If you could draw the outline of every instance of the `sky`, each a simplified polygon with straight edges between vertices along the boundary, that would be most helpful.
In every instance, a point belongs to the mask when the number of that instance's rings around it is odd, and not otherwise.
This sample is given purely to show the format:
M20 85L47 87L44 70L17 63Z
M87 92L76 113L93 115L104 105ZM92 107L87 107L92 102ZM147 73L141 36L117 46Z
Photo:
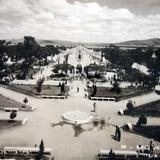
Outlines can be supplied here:
M21 38L27 35L33 36L38 39L44 39L53 40L51 39L65 40L81 42L88 42L111 43L126 41L131 40L136 40L154 38L160 38L160 0L0 0L0 39L14 39Z

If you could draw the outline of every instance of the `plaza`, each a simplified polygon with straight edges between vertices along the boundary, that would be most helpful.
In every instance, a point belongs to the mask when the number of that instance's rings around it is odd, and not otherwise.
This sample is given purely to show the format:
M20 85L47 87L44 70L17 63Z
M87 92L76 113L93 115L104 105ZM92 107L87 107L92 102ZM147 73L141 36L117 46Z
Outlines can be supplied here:
M73 88L73 92L71 97L67 99L63 100L47 99L39 99L27 96L28 100L28 105L32 106L36 106L36 110L33 112L22 112L17 115L17 120L25 117L28 119L28 123L25 126L2 130L0 131L0 135L1 147L8 146L22 146L26 147L28 146L33 147L36 143L37 145L42 138L46 146L52 148L54 157L59 160L64 159L68 160L73 159L82 159L91 160L95 159L96 154L98 154L100 149L111 149L109 148L118 149L123 149L134 150L138 144L146 145L149 143L150 139L134 134L122 131L122 138L120 142L115 141L110 137L115 133L115 128L111 126L105 128L101 130L95 128L91 130L87 129L91 127L85 124L81 126L87 131L82 132L79 136L75 137L74 132L72 125L66 125L62 126L52 127L52 124L61 121L61 115L69 111L80 110L89 113L93 106L93 102L86 98L84 98L83 89L84 84L80 81L75 81L72 83L72 87L77 86L77 83L80 84L80 90L77 94L75 88ZM127 122L136 123L137 118L125 116L125 117L116 115L119 109L124 109L128 100L124 100L117 103L113 102L97 101L97 113L98 117L102 117L106 119L111 116L111 123L121 126ZM26 95L9 90L1 87L0 92L3 95L19 102L23 102L22 101ZM153 92L153 93L148 94L134 98L137 106L141 104L159 99L159 95ZM148 124L159 124L159 118L148 118ZM4 113L1 111L1 118L6 118ZM158 141L155 145L159 145Z
M103 59L102 54L93 52L81 46L79 46L62 53L58 56L54 57L55 61L40 67L39 71L34 74L32 79L26 78L28 79L22 80L15 79L8 85L0 85L0 94L7 98L10 103L6 107L14 107L16 106L20 108L15 119L18 122L24 119L27 120L25 125L20 125L9 127L5 127L0 130L0 139L1 143L0 148L2 149L7 146L16 147L33 147L38 145L41 139L43 139L45 147L52 149L52 153L56 160L92 160L96 159L96 155L102 150L118 149L125 150L136 150L138 145L148 145L151 139L136 133L127 132L121 129L121 140L117 141L113 138L116 130L115 126L123 127L126 123L136 124L138 117L124 116L117 115L119 110L125 110L127 102L131 99L136 103L134 107L142 105L151 102L156 101L160 99L159 95L154 92L154 90L150 90L142 94L133 95L124 99L122 98L119 102L111 101L96 100L96 96L92 100L86 95L87 91L87 85L91 90L96 81L96 86L102 89L97 92L100 96L108 98L111 93L112 83L110 82L115 80L114 79L116 72L103 72L104 76L108 77L105 83L100 82L95 78L94 81L88 80L86 76L82 77L81 74L85 75L84 68L91 65L103 66L102 59ZM74 66L74 70L67 74L71 76L71 80L61 78L57 79L52 79L53 67L59 64L64 65L68 64L68 59L70 64ZM128 88L131 84L126 81L122 81L120 86L124 93L128 96L129 92L127 91L133 92L138 90L138 88ZM147 117L147 125L159 125L159 117ZM65 83L66 81L65 87L69 89L64 99L58 99L58 97L62 97L60 85ZM3 111L4 106L1 104L2 111L0 113L1 119L7 122L8 118L8 114ZM40 94L36 90L37 82L40 79L44 79ZM34 111L31 109L26 112L21 107L25 99L27 99L27 108L34 107ZM95 125L96 122L102 122L107 123L103 126L100 126L99 124ZM78 70L75 66L81 66L83 70ZM155 145L159 147L159 142L156 140ZM66 58L67 56L71 56L71 59ZM112 94L117 94L119 93L113 92ZM105 63L109 63L106 60Z

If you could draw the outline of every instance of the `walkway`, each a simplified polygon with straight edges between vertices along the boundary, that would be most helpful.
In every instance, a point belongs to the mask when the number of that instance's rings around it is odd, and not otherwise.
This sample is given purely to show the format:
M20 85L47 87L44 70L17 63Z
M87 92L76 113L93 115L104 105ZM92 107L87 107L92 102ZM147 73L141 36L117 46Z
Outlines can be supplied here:
M149 140L143 137L125 132L122 132L122 139L120 143L113 140L110 135L115 133L115 129L112 127L108 127L100 131L90 131L84 132L78 137L74 137L74 131L72 126L64 125L63 127L59 126L53 128L51 124L61 121L61 115L67 111L78 110L89 112L92 108L94 102L84 98L82 98L84 95L83 89L77 93L73 93L74 97L70 97L65 100L60 100L38 99L31 97L27 96L29 100L29 105L38 107L34 112L19 112L16 119L22 119L26 118L29 120L26 126L21 127L17 127L0 131L0 135L1 147L5 145L18 146L28 146L32 147L36 144L39 145L41 139L45 140L44 141L44 145L53 149L53 153L57 160L63 160L61 159L70 160L92 160L95 158L95 154L99 152L99 149L109 149L111 148L118 149L122 146L126 145L128 150L130 147L135 148L137 144L148 144ZM135 123L138 118L119 116L116 114L119 109L125 107L127 100L117 102L97 102L97 113L102 117L111 117L111 122L120 125L122 125L127 122ZM0 94L20 102L26 97L26 95L12 91L8 90L9 89L0 88ZM150 93L150 94L134 98L138 104L154 100L159 99L160 97L154 93ZM159 119L149 118L147 122L154 124L159 124ZM81 83L78 81L73 83L73 87L75 87L79 84L82 89L85 85L85 83ZM1 111L0 116L8 116Z
M70 94L71 97L78 97L81 98L79 97L84 98L85 96L85 91L86 85L86 81L78 80L77 81L69 82L68 81L68 85L69 85L71 89Z

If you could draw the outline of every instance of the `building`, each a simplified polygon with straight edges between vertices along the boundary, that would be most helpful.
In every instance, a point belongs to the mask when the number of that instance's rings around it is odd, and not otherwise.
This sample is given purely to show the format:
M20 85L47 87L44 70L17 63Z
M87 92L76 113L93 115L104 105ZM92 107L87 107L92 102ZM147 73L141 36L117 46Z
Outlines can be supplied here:
M82 72L84 71L84 67L89 65L92 64L99 64L97 65L105 64L105 60L102 56L101 52L95 52L92 50L90 50L82 46L78 46L76 47L71 49L67 49L67 50L61 53L57 56L57 64L66 64L64 63L74 66L74 73L78 73L77 72L78 69L81 73Z

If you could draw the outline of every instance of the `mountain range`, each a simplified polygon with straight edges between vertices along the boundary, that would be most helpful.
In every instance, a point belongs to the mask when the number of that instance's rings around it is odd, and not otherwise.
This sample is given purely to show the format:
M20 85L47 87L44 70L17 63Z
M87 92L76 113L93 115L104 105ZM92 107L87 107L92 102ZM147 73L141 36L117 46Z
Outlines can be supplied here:
M103 47L111 45L111 43L86 43L76 42L60 40L50 40L36 39L36 40L39 44L43 46L48 45L61 45L61 46L63 45L67 47L81 45L89 47ZM156 46L160 47L160 38L151 38L153 39L139 40L134 40L128 41L117 43L112 43L113 45L122 46ZM8 40L13 44L17 44L19 42L23 42L23 39L11 39L13 40Z

